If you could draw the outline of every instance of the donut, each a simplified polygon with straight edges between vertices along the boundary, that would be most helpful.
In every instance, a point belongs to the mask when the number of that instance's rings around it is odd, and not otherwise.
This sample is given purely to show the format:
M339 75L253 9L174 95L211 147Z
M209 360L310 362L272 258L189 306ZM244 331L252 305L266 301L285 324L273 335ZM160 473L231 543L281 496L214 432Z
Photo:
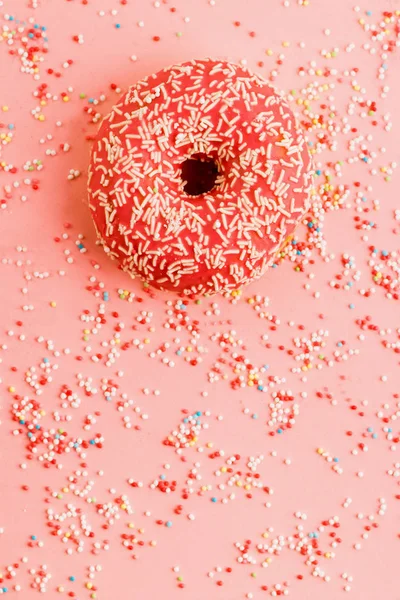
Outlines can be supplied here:
M274 261L277 253L309 208L312 176L312 163L306 141L286 100L265 80L243 67L224 60L194 60L166 68L132 85L102 122L92 149L88 180L89 205L99 240L107 254L118 262L121 269L157 288L195 296L233 291L261 276Z

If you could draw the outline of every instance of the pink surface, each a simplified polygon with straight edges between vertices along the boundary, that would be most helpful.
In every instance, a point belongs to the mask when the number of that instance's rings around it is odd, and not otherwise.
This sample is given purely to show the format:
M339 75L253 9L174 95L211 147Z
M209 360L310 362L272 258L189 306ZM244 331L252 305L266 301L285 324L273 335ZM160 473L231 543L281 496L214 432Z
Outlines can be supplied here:
M48 52L32 51L40 60L37 74L20 73L21 58L8 52L19 48L27 30L15 33L15 43L0 42L1 227L0 246L1 307L0 360L1 393L0 592L27 600L36 597L41 586L50 598L237 600L285 595L302 600L336 600L347 590L353 598L399 600L398 561L400 538L399 261L398 162L400 125L397 115L399 93L398 16L381 14L399 8L398 2L372 2L356 11L348 2L308 4L232 0L156 2L11 0L0 5L2 26L14 28L7 15L47 27ZM96 131L88 100L106 96L95 108L103 116L128 84L168 64L209 55L241 60L289 93L316 152L316 189L313 214L299 232L299 244L281 264L239 295L183 304L176 296L149 292L117 270L96 244L85 196L90 140ZM165 442L185 418L200 410L192 445L178 452ZM44 105L32 94L45 82L50 96ZM48 458L42 432L60 451ZM34 160L42 160L43 169L24 172ZM172 491L163 493L163 480L171 483ZM387 32L374 36L372 26ZM59 524L64 534L52 536Z

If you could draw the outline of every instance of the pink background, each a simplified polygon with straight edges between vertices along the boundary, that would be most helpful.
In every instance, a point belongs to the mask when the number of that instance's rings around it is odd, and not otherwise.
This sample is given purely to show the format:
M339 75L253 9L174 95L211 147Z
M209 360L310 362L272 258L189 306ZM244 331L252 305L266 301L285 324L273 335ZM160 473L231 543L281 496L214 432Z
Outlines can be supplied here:
M2 187L24 179L21 167L26 160L43 159L38 191L23 183L11 193L0 221L1 298L0 501L0 572L27 556L15 579L0 583L25 600L36 597L30 570L45 565L52 576L46 587L49 598L91 598L85 586L90 565L103 566L93 581L102 600L149 599L230 600L270 597L281 583L298 600L336 600L349 584L353 598L400 600L398 566L400 546L400 463L392 477L387 472L400 462L399 445L387 439L386 426L398 434L399 356L381 342L399 342L399 303L379 288L367 299L358 292L374 285L371 275L369 246L398 252L400 225L393 216L398 203L399 174L386 183L379 168L399 159L400 122L397 116L400 86L398 53L388 57L387 97L380 98L382 82L378 82L379 52L372 56L361 47L370 39L356 20L371 11L370 23L380 22L380 11L400 8L400 3L371 1L356 14L348 1L284 5L276 0L215 0L169 0L157 8L149 1L90 0L86 6L77 0L36 0L36 10L25 0L4 0L0 11L23 21L31 16L48 30L49 51L41 65L39 82L20 72L18 58L9 56L5 42L0 45L0 105L9 105L9 112L0 112L0 122L15 124L13 142L3 148L2 159L19 167L18 174L0 172ZM285 56L274 83L282 90L300 89L315 76L298 77L299 66L308 69L311 61L340 70L359 68L358 74L340 85L335 75L328 77L341 123L353 92L348 82L355 78L365 90L364 99L376 101L378 126L373 130L364 118L348 117L363 135L374 134L368 146L377 156L373 165L344 164L341 182L350 185L348 208L326 213L324 232L330 261L326 263L315 249L304 273L296 273L288 261L248 288L237 303L220 297L189 304L187 315L199 322L202 363L192 366L174 352L193 343L186 328L178 333L165 329L167 301L177 302L174 296L158 293L153 298L119 272L97 246L84 198L89 145L84 136L96 133L83 109L89 97L107 96L99 108L104 115L118 95L109 86L111 82L124 90L129 83L168 64L206 55L247 61L249 67L268 77L280 52ZM26 381L26 371L33 366L41 376L43 356L58 366L38 399L46 411L45 428L57 427L52 411L73 417L65 426L72 437L88 438L98 432L104 437L103 448L87 449L87 478L95 483L90 495L103 504L125 493L134 509L105 531L94 506L70 493L58 501L50 492L60 490L81 462L75 452L57 457L63 469L46 469L36 460L26 460L26 438L11 435L18 426L10 417L14 394L36 397ZM339 517L341 545L332 550L331 526L319 534L319 549L336 555L316 557L329 582L314 576L299 553L284 547L267 569L259 566L264 557L255 550L267 528L274 528L270 536L292 536L301 524L306 535L334 516ZM225 365L226 378L209 384L208 372L223 353L213 335L234 330L247 348L241 352L256 367L271 365L267 375L286 378L264 394L249 386L232 391L233 367ZM109 550L93 554L89 539L81 554L66 555L68 545L50 534L45 511L49 507L62 512L70 501L83 510L95 533L94 541L109 540ZM265 455L258 469L262 483L274 490L273 496L255 488L250 499L241 488L217 489L226 479L213 474L225 459L207 457L216 449L241 456L240 468L245 471L247 457ZM302 365L284 350L295 349L293 337L308 337L320 329L327 330L325 353L335 364L297 374L291 370ZM196 447L182 450L186 462L162 442L183 420L182 410L210 412ZM274 390L291 390L300 412L292 429L270 437L268 405ZM81 316L85 309L95 316L101 299L86 288L94 275L111 297L106 306L106 324L85 343ZM121 342L149 339L142 350L130 347L111 366L91 360L113 336L116 323L123 323ZM349 291L332 289L328 283L342 271L341 254L353 255L360 278ZM48 83L51 94L69 93L70 102L50 101L43 111L47 120L39 123L30 113L38 104L32 93L41 82ZM368 197L369 216L379 227L369 232L354 228L356 180ZM100 391L91 398L76 384L79 372L99 390L102 377L113 379L121 387L112 402L106 402ZM135 562L120 542L129 522L145 529ZM181 491L195 462L203 478L192 487L211 485L213 490L181 500ZM350 155L347 138L339 131L337 152L324 151L317 159L324 170L328 161L345 161ZM247 301L257 294L270 300L265 312L280 319L275 332ZM59 394L64 383L82 398L80 409L61 409ZM148 487L161 473L178 482L177 490L167 495ZM238 564L235 543L251 540L250 554L257 560L255 566ZM119 414L115 405L123 392L150 417L144 421L130 408ZM165 355L176 364L173 369L148 355L168 340L172 344ZM315 450L321 447L339 460L341 476ZM123 288L144 299L142 303L121 301L116 290ZM368 315L378 331L362 332L355 321ZM83 419L97 410L100 414L89 432L83 430ZM340 55L329 63L319 54L336 46ZM142 310L152 312L150 325L136 320ZM374 521L379 525L363 540L364 527ZM87 253L79 253L75 243L81 233ZM82 174L74 182L66 179L71 168ZM220 501L233 490L237 497L226 505ZM128 478L144 482L142 488L130 488ZM386 114L393 123L390 133L383 131ZM63 72L59 79L47 74L48 67ZM123 428L124 415L131 417L132 429ZM395 417L386 425L379 410ZM318 397L317 392L329 392L334 400ZM61 66L68 58L75 62L67 70ZM69 153L59 150L63 143L71 144ZM335 361L335 350L349 358ZM183 576L184 589L178 588L177 575ZM268 335L271 348L267 349L261 336ZM55 157L44 154L47 148L56 149ZM294 516L297 511L307 514L306 521ZM180 515L173 513L178 503L184 506ZM83 33L83 45L71 38ZM46 348L46 340L53 340L54 350ZM211 441L214 448L197 451ZM170 528L155 521L173 521ZM18 594L11 589L16 584L23 588ZM381 210L371 210L378 198ZM70 238L54 242L66 232ZM379 498L386 508L379 514ZM223 572L207 576L219 566ZM54 138L39 144L50 133ZM351 54L344 49L353 42Z

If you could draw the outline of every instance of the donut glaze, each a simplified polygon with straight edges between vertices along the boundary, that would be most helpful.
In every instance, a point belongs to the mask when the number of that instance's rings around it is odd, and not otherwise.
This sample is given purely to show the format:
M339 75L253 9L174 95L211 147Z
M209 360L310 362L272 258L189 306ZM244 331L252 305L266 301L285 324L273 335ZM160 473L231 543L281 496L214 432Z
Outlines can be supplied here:
M312 164L305 140L286 101L263 79L244 68L226 61L206 59L192 61L165 69L134 84L103 120L93 147L88 182L89 204L99 239L108 255L117 260L121 268L133 277L137 276L157 288L198 295L234 290L260 277L273 262L276 254L308 209L312 174Z

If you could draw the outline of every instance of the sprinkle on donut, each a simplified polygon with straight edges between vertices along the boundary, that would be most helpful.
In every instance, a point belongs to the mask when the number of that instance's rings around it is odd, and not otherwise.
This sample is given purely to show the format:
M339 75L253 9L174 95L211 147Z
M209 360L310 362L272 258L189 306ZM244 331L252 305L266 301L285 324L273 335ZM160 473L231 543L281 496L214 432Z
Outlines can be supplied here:
M210 59L190 62L167 68L133 85L103 121L93 147L88 186L90 207L99 239L108 255L115 259L123 270L160 289L174 290L189 295L207 295L236 289L260 277L273 262L276 254L308 209L312 175L312 165L306 142L286 101L262 78L235 64Z

